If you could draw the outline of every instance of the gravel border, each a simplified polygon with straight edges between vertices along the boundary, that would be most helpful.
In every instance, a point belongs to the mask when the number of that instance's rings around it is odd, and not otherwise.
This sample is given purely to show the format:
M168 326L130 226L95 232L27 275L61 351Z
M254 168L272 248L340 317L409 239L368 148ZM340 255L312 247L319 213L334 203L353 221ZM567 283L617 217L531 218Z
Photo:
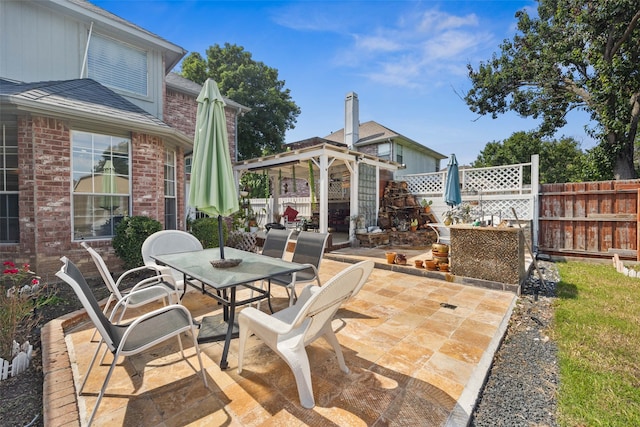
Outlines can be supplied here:
M512 314L507 332L501 345L494 357L493 364L472 415L469 425L478 427L491 426L556 426L557 393L559 382L556 343L547 335L553 321L555 289L560 279L557 266L551 262L536 261L544 279L541 284L535 269L523 287L522 293Z

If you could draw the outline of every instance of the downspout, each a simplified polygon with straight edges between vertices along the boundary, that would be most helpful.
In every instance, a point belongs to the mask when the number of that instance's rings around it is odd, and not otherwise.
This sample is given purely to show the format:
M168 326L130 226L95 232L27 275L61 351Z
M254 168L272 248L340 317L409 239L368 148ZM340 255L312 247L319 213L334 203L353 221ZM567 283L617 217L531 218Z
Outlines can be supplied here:
M92 33L93 24L94 24L92 20L90 27L84 54L83 61L81 69L80 78L84 78L84 73L87 62L89 45Z

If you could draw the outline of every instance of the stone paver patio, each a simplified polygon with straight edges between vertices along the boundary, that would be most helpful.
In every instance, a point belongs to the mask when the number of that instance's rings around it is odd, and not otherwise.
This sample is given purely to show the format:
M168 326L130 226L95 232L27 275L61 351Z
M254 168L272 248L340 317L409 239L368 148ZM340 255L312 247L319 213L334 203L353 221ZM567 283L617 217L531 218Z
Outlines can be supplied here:
M361 292L342 307L333 322L351 373L342 373L328 344L321 339L308 347L316 407L310 410L300 407L293 374L281 358L252 336L242 375L237 373L237 339L232 341L228 370L221 371L218 365L223 343L201 344L209 389L204 388L191 340L183 339L188 360L182 362L176 340L119 363L110 382L93 425L196 426L228 425L247 426L276 425L299 426L311 425L360 426L388 425L465 426L504 332L517 297L513 293L469 286L423 276L376 268ZM43 330L44 404L45 425L84 425L92 409L111 360L109 354L102 366L94 367L83 394L78 397L76 391L83 378L97 342L89 342L93 331L82 310L50 322ZM212 299L191 289L182 301L197 319L220 310ZM323 283L349 264L326 258L322 261L320 272ZM284 307L287 302L284 288L273 289L275 306Z

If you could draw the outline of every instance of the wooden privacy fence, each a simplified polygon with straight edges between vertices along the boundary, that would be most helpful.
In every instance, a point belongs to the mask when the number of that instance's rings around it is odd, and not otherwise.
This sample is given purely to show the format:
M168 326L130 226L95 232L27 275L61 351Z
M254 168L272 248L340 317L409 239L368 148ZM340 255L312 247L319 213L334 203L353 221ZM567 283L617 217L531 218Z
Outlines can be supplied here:
M538 245L539 252L557 256L571 256L601 258L610 258L616 253L623 259L640 261L638 250L638 233L640 193L640 180L625 180L623 181L612 181L554 184L542 184L539 196L539 222Z

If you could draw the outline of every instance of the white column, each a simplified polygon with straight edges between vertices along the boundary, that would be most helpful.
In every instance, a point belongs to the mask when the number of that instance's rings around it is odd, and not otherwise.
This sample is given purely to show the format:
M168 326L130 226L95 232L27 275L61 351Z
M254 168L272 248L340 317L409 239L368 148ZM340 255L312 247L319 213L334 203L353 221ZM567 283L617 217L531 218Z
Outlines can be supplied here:
M531 158L531 193L532 201L531 199L532 217L532 243L533 251L537 253L538 245L539 217L539 154L534 154Z
M380 167L377 163L375 169L376 191L375 208L374 219L375 223L370 225L378 225L378 215L380 211Z
M329 191L328 156L324 154L319 157L319 223L319 231L325 234L328 230L328 197Z
M350 190L350 217L352 217L359 214L358 210L359 208L359 202L358 198L359 190L358 186L359 182L359 170L358 163L357 159L354 161L349 163L348 167L351 173ZM356 241L355 235L355 228L356 226L355 221L350 221L349 232L349 238L352 244Z

